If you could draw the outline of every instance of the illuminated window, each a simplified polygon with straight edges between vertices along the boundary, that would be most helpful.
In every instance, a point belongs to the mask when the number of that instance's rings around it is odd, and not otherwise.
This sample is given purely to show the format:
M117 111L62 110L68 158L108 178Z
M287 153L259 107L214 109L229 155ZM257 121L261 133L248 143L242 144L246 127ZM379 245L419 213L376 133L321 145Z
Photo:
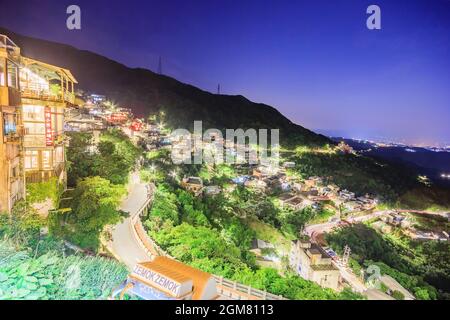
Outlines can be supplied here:
M5 113L3 115L3 119L4 135L6 135L17 132L16 131L16 123L15 114Z
M64 148L62 146L55 148L55 159L57 163L64 162Z
M5 72L4 68L3 61L0 60L0 86L5 86Z
M51 158L52 152L50 151L45 150L43 151L42 152L42 163L43 169L51 169L52 167L52 156Z
M18 80L17 76L18 74L17 70L17 66L8 60L7 61L8 80L8 86L14 88L18 89Z
M24 123L25 130L25 134L30 135L38 135L45 134L45 124L43 123L30 123L26 122L28 123Z
M37 169L38 167L38 151L31 151L29 150L25 152L25 169Z
M27 105L23 105L23 118L26 122L26 120L31 120L44 121L44 107L42 106Z

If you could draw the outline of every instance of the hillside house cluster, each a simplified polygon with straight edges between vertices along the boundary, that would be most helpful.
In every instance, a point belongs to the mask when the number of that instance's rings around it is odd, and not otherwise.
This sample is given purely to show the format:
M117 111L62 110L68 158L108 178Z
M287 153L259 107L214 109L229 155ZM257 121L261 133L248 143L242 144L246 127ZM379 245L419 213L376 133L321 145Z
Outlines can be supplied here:
M340 190L340 188L334 184L325 184L323 178L319 177L311 177L304 180L289 178L288 176L287 182L289 186L287 194L281 194L279 198L281 204L295 210L301 209L307 206L311 206L314 208L319 208L322 203L332 203L336 207L340 207L349 212L356 212L370 210L376 206L377 201L368 195L358 197L353 193L346 190Z
M387 215L383 216L377 221L371 224L372 227L382 233L388 234L396 230L401 230L404 234L412 239L420 241L429 241L433 240L442 241L448 241L450 240L448 232L442 231L437 231L423 230L418 227L414 225L409 216L403 213L389 212Z

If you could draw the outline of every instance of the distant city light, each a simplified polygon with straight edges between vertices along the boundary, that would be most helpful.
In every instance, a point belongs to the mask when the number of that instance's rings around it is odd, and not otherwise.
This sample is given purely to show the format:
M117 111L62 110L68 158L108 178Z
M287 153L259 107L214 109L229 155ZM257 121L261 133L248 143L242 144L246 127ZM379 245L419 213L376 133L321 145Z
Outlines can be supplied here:
M441 176L441 178L446 179L450 179L450 174L448 174L442 173Z
M429 186L431 183L430 184L430 179L425 175L419 175L417 178L419 182L423 183L424 184Z

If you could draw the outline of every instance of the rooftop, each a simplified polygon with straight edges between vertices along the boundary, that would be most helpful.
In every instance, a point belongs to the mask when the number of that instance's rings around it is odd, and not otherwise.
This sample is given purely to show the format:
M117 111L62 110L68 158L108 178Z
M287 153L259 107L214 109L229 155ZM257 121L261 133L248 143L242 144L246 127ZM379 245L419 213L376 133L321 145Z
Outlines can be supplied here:
M323 271L340 270L332 264L311 264L311 269L315 271Z
M200 184L198 185L202 184L202 182L201 178L197 177L189 177L186 182L190 184Z
M153 261L149 262L137 263L141 266L147 269L153 270L167 277L180 283L192 280L193 284L193 294L192 299L197 300L201 298L206 285L212 278L210 274L199 270L194 268L175 260L161 256L157 256Z
M285 202L286 204L297 205L302 203L303 202L303 198L299 197L300 196L296 196L292 198L291 198Z

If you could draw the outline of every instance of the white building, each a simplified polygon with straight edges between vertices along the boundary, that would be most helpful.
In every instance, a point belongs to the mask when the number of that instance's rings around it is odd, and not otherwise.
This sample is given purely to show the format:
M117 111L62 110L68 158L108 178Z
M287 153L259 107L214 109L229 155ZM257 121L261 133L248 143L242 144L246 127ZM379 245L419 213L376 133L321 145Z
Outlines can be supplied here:
M307 280L314 281L322 287L338 290L340 281L340 272L332 263L332 258L317 244L302 240L297 240L292 242L291 252L289 258L289 263L292 269L296 272L303 278Z

